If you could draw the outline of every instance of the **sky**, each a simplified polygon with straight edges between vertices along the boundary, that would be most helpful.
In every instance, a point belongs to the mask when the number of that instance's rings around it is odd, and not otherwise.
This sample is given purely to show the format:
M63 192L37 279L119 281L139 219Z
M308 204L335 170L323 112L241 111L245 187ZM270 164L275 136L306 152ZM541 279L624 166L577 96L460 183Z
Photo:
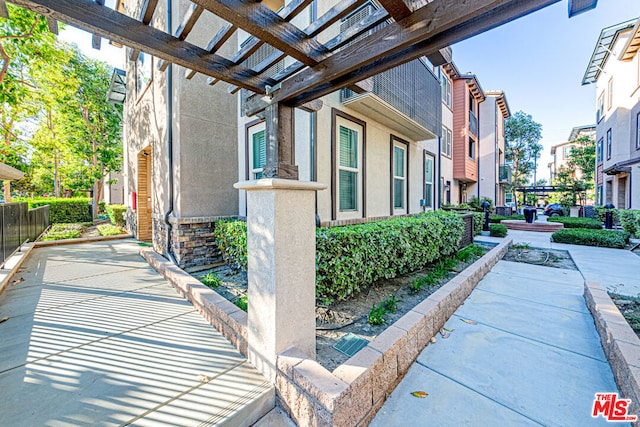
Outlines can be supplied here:
M568 14L567 0L562 0L556 4L452 46L454 62L462 73L471 72L475 74L484 90L504 90L512 114L520 110L532 116L534 120L541 124L544 150L538 163L538 178L549 179L547 165L551 159L550 150L552 145L566 141L573 127L594 124L596 107L595 85L582 86L582 79L600 33L602 29L640 16L640 0L599 0L597 8L569 19ZM63 40L76 43L85 54L107 62L114 67L123 68L124 56L121 49L115 48L103 40L101 50L91 49L91 36L80 30L67 26L60 36ZM106 4L113 7L114 0L107 0Z

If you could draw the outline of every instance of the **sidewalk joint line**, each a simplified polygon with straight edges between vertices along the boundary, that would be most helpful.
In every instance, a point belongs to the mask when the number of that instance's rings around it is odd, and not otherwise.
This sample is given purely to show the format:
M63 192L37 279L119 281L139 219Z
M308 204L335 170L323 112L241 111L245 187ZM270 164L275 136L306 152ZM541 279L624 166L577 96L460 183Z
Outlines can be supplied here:
M560 309L566 311L582 314L590 314L585 304L585 311L575 310L576 309L567 308L551 304L539 302L534 300L518 297L503 293L493 291L484 289L477 287L476 289L483 292L490 293L496 295L502 296L516 300L527 302L538 305L549 307L556 309ZM581 293L580 298L584 301Z

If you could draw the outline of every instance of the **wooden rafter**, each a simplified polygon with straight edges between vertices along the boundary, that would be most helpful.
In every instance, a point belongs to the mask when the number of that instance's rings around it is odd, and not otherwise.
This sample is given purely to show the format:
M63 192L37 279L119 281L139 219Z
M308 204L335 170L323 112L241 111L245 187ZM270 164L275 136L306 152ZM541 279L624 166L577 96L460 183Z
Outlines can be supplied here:
M403 0L377 0L385 10L386 9L394 20L398 21L405 18L411 14L412 12Z
M0 0L0 18L10 19L9 13L5 0Z
M216 53L224 44L234 33L236 31L236 27L228 23L224 26L223 26L208 44L205 50L212 54ZM196 71L189 69L185 71L185 77L188 79L192 79L197 73Z
M189 34L204 11L204 8L193 3L186 12L182 22L178 29L176 30L175 35L177 37L181 40L185 40Z
M138 21L134 19L103 6L98 5L92 0L11 0L14 4L37 12L48 17L71 24L85 30L138 50L145 51L161 59L189 68L193 69L197 72L232 83L256 92L263 92L267 86L272 86L275 82L271 79L267 79L259 76L254 72L246 68L237 66L223 57L213 54L199 47L149 26L143 25Z
M145 25L149 25L153 17L153 15L158 4L158 0L144 0L141 8L140 15L140 21ZM140 49L132 48L129 59L132 61L136 61L140 53Z
M324 59L328 54L322 45L312 38L308 37L304 32L294 25L288 22L276 13L259 3L250 2L239 0L191 0L195 3L242 29L261 40L284 52L307 65L313 65Z

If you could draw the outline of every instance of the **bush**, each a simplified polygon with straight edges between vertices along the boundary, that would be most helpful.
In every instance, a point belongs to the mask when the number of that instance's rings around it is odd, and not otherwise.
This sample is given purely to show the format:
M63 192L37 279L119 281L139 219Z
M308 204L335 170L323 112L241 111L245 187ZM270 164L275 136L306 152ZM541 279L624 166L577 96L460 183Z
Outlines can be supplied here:
M102 236L108 236L124 234L121 226L119 226L108 224L101 224L96 227L101 237Z
M493 209L493 201L491 198L487 197L478 198L477 196L472 196L470 200L468 201L468 205L474 210L483 212L482 202L487 201L489 204L489 208L487 209L491 212Z
M562 229L553 233L552 238L553 242L573 244L623 249L629 241L629 233L622 231L601 230L589 229Z
M237 269L247 270L247 233L246 222L235 219L222 219L215 222L214 233L213 233L218 247L222 253L224 259L232 268Z
M596 218L603 223L605 222L605 217L607 209L606 209L602 206L596 206L595 208L596 214ZM620 217L619 210L617 209L610 209L613 214L613 218L614 224L620 224Z
M105 209L111 223L115 225L123 225L125 221L124 220L124 214L126 211L126 206L117 204L112 204L107 206L106 204Z
M491 223L495 223L499 224L503 220L525 220L525 219L524 215L520 214L515 214L510 216L494 215L490 215L489 218L489 222Z
M602 224L599 220L590 218L570 217L550 217L546 220L549 222L563 223L564 228L571 228L594 229L602 229Z
M59 240L71 239L80 237L81 233L83 229L83 225L78 223L60 223L56 224L53 224L47 233L42 240L46 241Z
M624 230L625 231L636 237L640 237L640 210L621 210L619 212L620 222Z
M50 205L50 223L70 223L91 222L93 219L91 215L90 198L64 198L42 197L40 198L15 198L15 201L27 202L29 209L41 206Z
M506 226L499 224L489 224L489 226L490 236L495 237L505 237L507 234L508 230Z
M474 234L474 236L479 236L483 228L485 219L485 215L484 212L474 212L473 214L474 230L473 228Z

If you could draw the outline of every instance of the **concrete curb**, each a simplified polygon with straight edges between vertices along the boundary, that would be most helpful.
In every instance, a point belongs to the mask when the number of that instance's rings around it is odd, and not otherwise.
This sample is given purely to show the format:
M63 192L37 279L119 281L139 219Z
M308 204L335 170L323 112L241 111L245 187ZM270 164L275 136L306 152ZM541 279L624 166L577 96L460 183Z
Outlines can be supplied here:
M151 248L144 248L140 250L141 256L177 290L183 296L220 332L246 357L247 353L247 314L235 305L157 253Z
M276 382L278 405L300 426L330 426L346 427L368 425L389 395L405 375L409 368L433 336L437 334L447 320L471 293L477 284L507 252L512 239L506 239L469 267L402 317L351 358L331 372L293 347L278 355Z
M4 263L5 268L0 270L0 296L8 286L13 277L15 276L22 265L28 258L35 246L33 243L23 244L20 252L16 252L8 259Z
M596 328L600 337L602 346L611 367L617 384L623 397L632 401L627 414L639 415L639 419L632 424L636 427L640 427L640 340L624 318L604 288L598 283L585 280L584 289L584 297L587 305L594 319Z
M77 244L98 242L105 241L125 239L134 237L130 234L120 234L122 235L89 237L59 240L45 241L39 241L35 242L35 247L44 247L64 245Z

